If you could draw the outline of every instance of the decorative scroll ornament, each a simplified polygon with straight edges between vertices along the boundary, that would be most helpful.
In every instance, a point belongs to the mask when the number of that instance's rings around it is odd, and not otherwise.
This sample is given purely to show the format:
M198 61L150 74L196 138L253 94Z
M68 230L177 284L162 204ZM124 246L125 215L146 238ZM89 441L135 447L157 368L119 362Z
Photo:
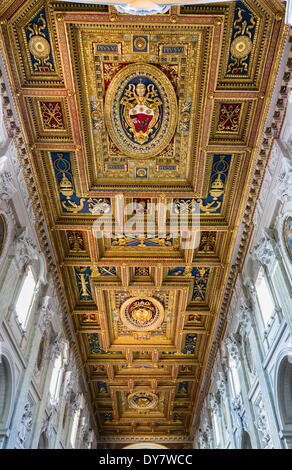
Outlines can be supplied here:
M49 407L50 407L49 414L44 420L42 426L41 430L41 434L44 432L47 436L48 440L50 440L53 435L54 428L56 427L57 421L57 405L55 404L50 404Z
M286 158L282 158L282 170L278 178L278 183L275 188L274 192L278 198L283 204L292 200L292 162Z
M7 201L11 199L16 190L12 182L13 180L12 174L9 169L9 162L8 157L4 156L3 155L0 159L0 201Z
M84 431L82 435L82 443L81 448L83 449L87 449L89 448L90 440L90 435L89 431L85 430Z
M211 430L208 424L206 424L201 428L199 430L199 440L200 448L206 449L210 447L212 439L212 435Z
M58 300L49 296L46 296L42 298L40 306L38 313L39 316L38 321L38 325L40 329L41 333L48 329L53 315L58 309Z
M147 409L151 409L156 407L158 403L158 397L156 394L146 391L148 392L135 392L129 395L128 398L128 403L131 408L134 408L142 410Z
M79 410L81 404L82 398L82 394L80 393L76 393L74 394L73 395L70 404L70 410L71 414L73 414Z
M135 236L128 236L124 235L120 236L114 236L111 238L112 246L124 247L132 246L136 246L139 248L150 246L157 247L165 247L173 245L173 239L171 234L167 234L163 237L153 235L152 237L150 234L146 236L133 235Z
M93 432L90 428L90 430L85 430L84 435L83 433L82 445L82 449L87 449L89 448L91 443L92 443L93 437Z
M120 312L120 317L125 326L131 330L138 331L148 331L156 329L160 326L164 319L164 307L158 300L151 297L131 297L124 302L121 307Z
M47 22L45 8L39 12L39 13L33 20L33 21L26 26L25 31L26 36L28 43L28 48L31 55L32 63L34 72L48 73L55 72L51 48Z
M133 64L123 68L115 75L108 88L105 100L105 121L108 132L115 145L124 153L133 157L150 157L158 154L168 146L175 132L177 120L177 99L172 85L168 78L160 69L148 64Z
M250 66L250 57L252 52L257 22L256 17L242 4L240 5L245 7L244 8L238 7L235 12L235 17L233 27L232 41L230 47L230 56L227 70L227 74L240 75L244 76L248 74Z
M219 413L220 411L220 397L218 393L216 394L210 394L210 406L212 410L216 413Z
M205 436L203 431L200 428L198 434L198 438L199 444L201 449L205 449L207 448L207 444L208 444Z
M267 416L265 411L263 402L261 396L261 398L258 405L258 417L255 423L256 427L258 430L260 434L260 436L264 445L265 448L271 439L269 427L267 419Z
M223 398L226 392L227 382L225 375L223 372L219 372L218 377L217 384L218 390L222 398Z
M64 349L66 348L67 342L62 335L62 333L59 333L55 338L51 346L51 359L53 360L63 353Z
M233 399L232 404L232 409L239 429L244 430L248 432L248 429L246 420L245 415L245 411L240 394Z
M240 323L243 329L243 330L247 330L250 325L252 321L252 310L251 306L244 302L240 305L237 315L239 319L239 323Z
M226 347L230 355L237 361L239 358L239 349L237 340L234 334L231 334L225 341Z
M21 447L23 447L25 442L27 438L28 433L31 431L32 427L32 415L31 404L29 400L25 405L24 410L19 427L18 432L18 441Z
M82 410L82 414L79 421L79 435L80 443L82 443L84 438L85 433L87 432L88 426L88 414L86 410L84 410L86 409Z

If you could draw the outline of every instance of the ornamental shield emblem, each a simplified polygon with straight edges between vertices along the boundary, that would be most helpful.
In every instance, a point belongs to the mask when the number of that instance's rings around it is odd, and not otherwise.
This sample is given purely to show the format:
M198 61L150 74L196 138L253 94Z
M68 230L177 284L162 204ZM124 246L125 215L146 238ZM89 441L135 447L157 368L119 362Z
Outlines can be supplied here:
M121 100L122 110L123 116L128 126L126 129L130 137L132 135L135 142L142 144L149 141L151 134L159 129L158 120L161 120L163 112L161 99L159 97L159 93L154 84L151 83L147 84L147 89L140 76L138 85L130 83L125 91L125 95Z
M170 142L175 132L177 121L177 99L172 84L166 75L157 67L147 64L132 64L120 70L115 76L108 88L105 100L105 121L108 133L115 144L125 155L133 157L150 157L159 154Z

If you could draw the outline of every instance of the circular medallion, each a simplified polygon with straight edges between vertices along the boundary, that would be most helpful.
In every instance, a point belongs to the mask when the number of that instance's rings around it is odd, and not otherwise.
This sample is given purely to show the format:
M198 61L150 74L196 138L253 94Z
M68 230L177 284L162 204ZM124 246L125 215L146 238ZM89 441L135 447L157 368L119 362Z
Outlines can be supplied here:
M175 132L177 121L177 99L172 84L163 72L154 66L147 64L133 64L123 68L115 75L108 88L105 100L105 121L108 133L117 147L128 156L145 158L159 154L170 142Z
M93 120L99 120L101 116L101 114L99 110L94 110L93 112L92 110L91 116Z
M147 174L146 169L142 168L138 168L140 169L137 169L137 176L142 177L146 177Z
M36 35L31 37L28 44L29 49L33 56L37 59L44 59L49 56L50 52L50 45L46 38L42 36Z
M148 392L135 392L129 395L128 396L128 403L131 408L142 409L150 409L156 407L158 403L158 396L151 392L146 391Z
M252 41L246 36L238 36L238 37L234 39L231 45L231 53L235 58L240 59L246 57L251 52L252 48Z
M120 311L120 316L121 320L125 325L128 328L135 331L149 331L155 329L160 326L163 321L164 317L164 308L162 304L157 300L151 297L133 297L126 300L122 305Z
M146 39L142 37L138 37L135 39L133 44L136 49L141 50L145 49L145 48L147 44Z
M190 117L189 113L183 113L181 116L181 121L186 122L188 122L190 118Z

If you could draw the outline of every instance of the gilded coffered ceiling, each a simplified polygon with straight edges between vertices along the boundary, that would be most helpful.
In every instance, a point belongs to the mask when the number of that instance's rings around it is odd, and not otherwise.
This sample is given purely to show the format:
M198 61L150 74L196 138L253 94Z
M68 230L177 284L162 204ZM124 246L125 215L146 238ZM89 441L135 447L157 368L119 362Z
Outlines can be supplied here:
M101 436L189 436L234 247L255 162L257 146L262 133L275 81L286 32L283 7L277 0L248 0L171 8L167 13L142 17L117 13L114 7L45 1L8 0L0 9L2 50L25 140L30 149L30 163L44 213L63 291ZM183 233L195 221L201 221L194 244L185 244ZM127 228L134 215L136 229L130 233ZM184 229L177 232L174 227L178 217Z

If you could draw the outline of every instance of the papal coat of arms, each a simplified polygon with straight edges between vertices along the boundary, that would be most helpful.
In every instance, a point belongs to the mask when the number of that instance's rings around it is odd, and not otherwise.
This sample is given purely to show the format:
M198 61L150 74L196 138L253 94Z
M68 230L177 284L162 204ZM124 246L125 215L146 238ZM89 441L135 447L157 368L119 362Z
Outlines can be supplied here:
M159 96L159 92L153 83L149 82L146 86L144 77L144 81L140 76L138 85L134 83L130 83L124 93L121 103L123 107L121 110L123 119L125 119L126 126L125 126L128 136L133 138L134 141L140 144L143 144L151 139L151 135L156 133L160 130L163 113L162 101Z
M117 73L108 88L105 100L105 121L108 132L115 145L126 155L133 156L150 157L159 154L170 142L175 132L177 121L177 99L172 85L168 78L161 70L152 65L146 64L132 64L125 67Z
M164 308L162 304L157 299L150 297L131 297L126 300L122 303L120 310L120 317L122 322L128 329L136 331L150 331L156 329L160 326L163 321L165 316L164 312Z

